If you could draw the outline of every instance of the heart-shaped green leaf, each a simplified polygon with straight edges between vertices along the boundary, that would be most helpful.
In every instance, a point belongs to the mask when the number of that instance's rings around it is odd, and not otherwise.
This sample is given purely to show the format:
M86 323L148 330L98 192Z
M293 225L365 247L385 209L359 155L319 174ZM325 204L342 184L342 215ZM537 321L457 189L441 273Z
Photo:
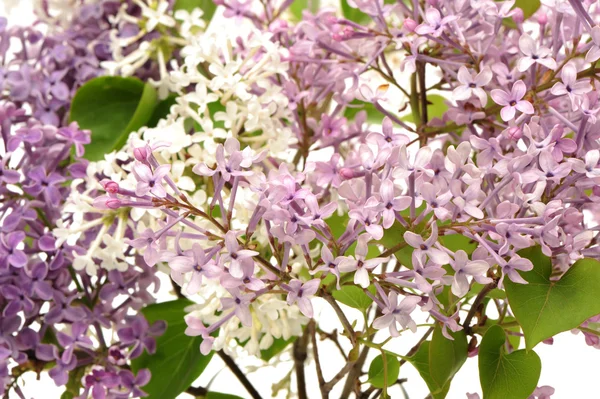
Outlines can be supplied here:
M188 388L197 379L208 364L212 357L213 352L206 356L202 355L199 348L202 341L202 337L190 337L185 335L186 325L184 318L185 314L184 308L194 303L186 299L172 301L150 305L144 308L142 312L150 324L158 320L163 320L167 322L167 329L164 334L157 339L157 350L152 356L146 352L132 361L132 370L137 373L138 369L147 368L153 373L150 382L141 389L149 394L148 399L173 399Z
M551 259L543 254L540 247L534 247L518 252L521 256L531 260L534 266L533 270L520 274L529 284L517 284L505 279L505 287L510 306L516 318L523 330L527 349L532 349L536 344L561 332L570 330L579 326L587 319L600 313L600 301L598 297L600 290L600 262L590 259L583 259L578 261L557 281L551 281L552 267Z
M85 148L85 158L94 161L103 159L104 155L114 150L120 149L127 141L129 134L137 130L149 121L157 104L157 95L155 90L149 85L135 78L105 76L93 79L79 88L73 99L70 112L70 120L78 122L80 128L91 130L91 143Z
M506 336L504 330L498 326L491 326L483 338L479 351L479 369L480 381L483 393L483 399L526 399L536 388L541 371L541 361L538 355L533 351L520 350L507 354L505 348Z
M352 285L348 285L346 286L342 286L340 290L336 290L332 292L333 297L338 301L344 304L353 308L358 309L362 311L368 308L373 302L373 301L360 287Z
M383 355L380 355L374 358L370 365L368 374L369 378L368 382L376 388L384 389L383 388L394 384L398 378L400 365L398 360L393 354L386 354L384 363Z
M431 341L427 341L422 344L416 354L409 358L409 362L417 369L430 390L431 395L435 399L444 399L448 393L452 379L467 359L468 347L466 336L463 330L455 333L450 333L455 340L450 340L443 336L441 328L438 324L435 328Z

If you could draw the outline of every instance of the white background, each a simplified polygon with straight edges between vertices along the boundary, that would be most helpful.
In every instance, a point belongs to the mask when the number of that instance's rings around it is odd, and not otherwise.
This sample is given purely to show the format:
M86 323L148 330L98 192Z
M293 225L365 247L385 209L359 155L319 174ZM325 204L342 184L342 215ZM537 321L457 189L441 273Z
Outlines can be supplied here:
M600 398L600 389L598 383L600 367L600 351L587 346L582 335L577 335L567 332L556 336L553 345L539 344L535 349L542 361L542 372L539 385L551 385L557 390L552 399L575 399ZM196 385L207 386L210 382L211 390L235 394L245 398L249 396L219 358L215 356ZM271 398L271 385L285 377L293 366L288 354L284 354L278 364L261 368L247 375L264 398ZM478 378L477 358L468 359L453 381L447 399L466 399L466 393L481 393ZM27 398L44 399L58 399L64 389L56 387L51 379L45 373L39 380L31 373L26 375L23 390ZM31 0L0 0L0 16L7 16L6 5L16 5L9 18L10 25L23 25L31 23L33 16L31 9ZM411 365L405 364L400 371L400 377L409 379L404 387L411 399L424 399L429 392L425 384ZM320 347L320 353L325 379L329 380L343 365L343 361L335 347L325 344ZM327 332L335 328L340 329L335 314L327 304L320 299L315 299L316 319L320 321L320 327ZM394 340L386 349L402 354L406 353L414 344L426 329L421 329L416 335L408 333ZM320 398L314 363L307 362L307 383L309 391L309 398ZM242 358L238 360L242 366L259 366L263 363L247 358ZM401 391L397 386L390 391L391 398L403 398ZM338 397L343 385L343 380L336 387L331 396ZM161 301L169 299L169 293L163 293ZM372 351L366 366L371 358L377 355L376 351ZM163 287L170 287L169 281L164 281ZM357 311L354 317L360 321L360 316ZM352 316L353 310L345 307ZM284 398L283 392L277 397ZM180 395L188 399L190 395ZM346 344L342 336L341 341Z

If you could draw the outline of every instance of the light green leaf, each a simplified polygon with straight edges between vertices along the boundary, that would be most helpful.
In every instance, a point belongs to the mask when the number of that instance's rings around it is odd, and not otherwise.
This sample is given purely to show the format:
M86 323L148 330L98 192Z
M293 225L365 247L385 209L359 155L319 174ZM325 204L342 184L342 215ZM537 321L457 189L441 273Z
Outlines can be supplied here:
M385 359L386 368L384 365L383 355L380 355L373 359L370 365L368 373L369 378L368 381L373 387L382 389L387 386L390 386L396 382L398 378L400 365L398 359L394 356L390 354L386 354Z
M540 0L516 0L515 7L521 8L523 11L525 19L529 18L530 17L540 8L541 4Z
M360 287L353 285L348 285L346 286L342 286L340 290L336 290L332 292L332 296L338 301L344 304L353 308L361 310L365 310L372 304L372 300Z
M305 10L309 10L312 14L318 12L320 4L320 0L294 0L294 2L290 5L289 9L292 14L296 20L302 20L302 12Z
M187 11L191 13L196 7L202 9L203 13L202 19L206 21L207 23L210 22L215 12L217 7L213 0L176 0L174 7L174 10L178 10L182 9Z
M88 129L92 131L91 144L86 145L85 158L94 161L102 159L106 153L119 149L125 144L130 133L145 125L150 119L157 103L157 94L152 87L135 78L129 78L105 76L93 79L79 88L73 99L70 112L70 120L77 122L82 129Z
M424 342L419 349L416 354L409 358L410 363L417 369L429 388L434 399L442 399L446 397L452 380L454 376L462 366L466 360L468 351L468 344L464 331L460 331L455 333L450 332L454 340L449 340L442 335L441 325L436 325L433 335L432 340Z
M491 326L482 341L479 351L479 369L480 381L483 393L483 399L526 399L536 388L541 371L541 361L538 355L533 351L520 350L507 354L505 348L506 336L504 330L498 326Z
M150 355L146 352L132 361L132 368L135 373L142 368L147 368L152 372L152 377L149 383L142 388L149 394L148 399L173 399L188 388L201 374L212 358L212 352L206 356L202 355L199 348L202 341L202 337L190 337L185 334L186 324L184 319L185 313L184 308L194 303L186 299L179 299L172 301L150 305L144 308L142 312L150 324L158 320L165 320L167 324L167 329L163 335L157 338L157 349L155 354Z
M373 19L368 15L356 8L351 7L346 0L341 0L341 7L344 18L359 24L366 25L370 23Z
M429 121L435 118L442 118L445 113L448 109L446 102L446 98L436 94L432 94L427 96L428 104L427 108ZM404 121L408 122L415 123L412 113L400 118Z
M510 307L523 330L527 349L532 349L536 344L561 332L576 328L589 318L600 313L600 302L597 297L600 292L600 262L590 259L583 259L578 261L557 281L551 281L552 267L551 259L543 255L540 246L520 251L521 256L532 261L534 269L520 274L529 284L516 284L506 278L504 283Z
M365 111L367 116L366 123L373 124L381 124L384 116L382 114L374 105L373 103L365 102L358 100L353 100L346 109L344 113L344 117L346 117L348 121L352 122L360 111Z

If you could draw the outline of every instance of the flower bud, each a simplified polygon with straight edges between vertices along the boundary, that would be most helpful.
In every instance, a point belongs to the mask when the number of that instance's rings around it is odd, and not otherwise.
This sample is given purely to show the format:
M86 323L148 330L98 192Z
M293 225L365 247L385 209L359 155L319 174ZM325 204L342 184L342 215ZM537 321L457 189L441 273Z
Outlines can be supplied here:
M548 17L546 13L539 13L538 16L538 22L540 25L544 25L548 23Z
M522 9L517 7L513 10L514 12L512 19L513 19L515 23L523 23L525 19Z
M117 194L119 190L119 184L111 180L105 179L100 182L107 193L112 194Z
M410 32L414 32L414 30L418 25L418 23L417 22L410 18L406 18L404 21L404 25L403 25L406 30Z
M342 168L341 170L340 168L339 175L344 179L351 179L354 177L354 173L352 169L348 168Z
M144 147L136 147L133 152L134 154L135 159L141 162L145 162L147 159L149 155L148 147L146 146L142 146Z

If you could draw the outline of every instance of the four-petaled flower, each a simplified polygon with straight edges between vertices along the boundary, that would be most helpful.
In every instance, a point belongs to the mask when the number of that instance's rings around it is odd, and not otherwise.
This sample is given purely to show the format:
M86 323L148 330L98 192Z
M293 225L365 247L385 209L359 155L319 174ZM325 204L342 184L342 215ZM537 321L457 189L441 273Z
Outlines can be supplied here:
M315 295L319 288L321 281L320 279L313 279L307 282L303 283L299 280L293 278L285 288L288 292L287 299L288 306L296 302L300 310L306 317L313 318L313 307L309 297Z
M525 83L521 79L513 84L511 91L507 92L503 90L497 89L492 90L491 95L492 99L498 104L502 106L501 113L501 118L507 122L515 118L516 110L518 110L526 114L534 114L534 106L528 101L523 99L527 90Z
M489 67L485 67L478 73L476 75L468 70L464 65L459 70L457 75L458 81L462 84L454 89L453 94L453 98L458 101L468 100L471 96L475 95L479 100L482 107L486 105L487 101L487 96L486 91L482 88L485 86L491 81L493 74Z

